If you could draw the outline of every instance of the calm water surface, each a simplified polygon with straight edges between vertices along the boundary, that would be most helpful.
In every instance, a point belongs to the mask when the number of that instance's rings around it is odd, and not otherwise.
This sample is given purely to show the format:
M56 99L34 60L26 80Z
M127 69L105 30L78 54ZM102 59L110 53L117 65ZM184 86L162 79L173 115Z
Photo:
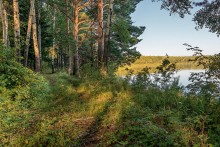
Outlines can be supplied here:
M189 78L191 74L191 73L195 73L204 72L204 70L200 69L191 69L189 70L180 70L173 76L175 77L179 77L179 84L183 86L188 86L186 85L190 84ZM132 78L135 78L135 76L132 76ZM121 77L124 78L124 77L125 76ZM152 78L153 80L153 77Z
M191 73L205 72L203 71L205 70L179 70L176 74L175 76L178 77L179 75L179 83L184 86L186 86L191 82L187 79L189 79Z

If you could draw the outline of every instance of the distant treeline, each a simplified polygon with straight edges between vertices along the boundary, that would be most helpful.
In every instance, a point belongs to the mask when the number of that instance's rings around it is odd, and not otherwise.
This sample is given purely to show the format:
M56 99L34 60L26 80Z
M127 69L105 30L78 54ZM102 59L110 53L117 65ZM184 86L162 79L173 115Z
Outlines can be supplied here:
M127 73L126 69L130 69L134 70L134 74L140 71L144 68L146 67L150 67L152 69L149 71L153 72L155 71L157 66L161 65L163 59L168 58L165 56L142 56L132 64L129 66L124 66L119 68L117 72L118 75L125 75ZM177 70L186 69L199 69L203 68L201 66L197 66L197 64L193 61L191 61L195 59L195 57L193 56L169 56L169 61L172 63L176 63L176 66Z

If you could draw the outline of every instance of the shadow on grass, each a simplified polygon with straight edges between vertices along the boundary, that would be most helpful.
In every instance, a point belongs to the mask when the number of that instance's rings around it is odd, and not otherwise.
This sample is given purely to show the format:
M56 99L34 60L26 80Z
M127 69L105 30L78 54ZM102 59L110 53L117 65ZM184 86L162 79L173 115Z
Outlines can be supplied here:
M98 145L100 140L97 137L99 131L101 127L103 121L105 117L108 113L110 107L115 103L114 98L111 98L107 103L106 102L102 111L97 113L94 119L94 121L89 127L81 136L81 137L76 140L74 146L89 146Z
M108 117L114 114L115 111L119 110L119 108L111 108L120 105L125 105L124 99L130 94L126 95L121 99L120 93L124 88L122 83L116 81L109 84L112 79L108 80L103 83L98 82L98 87L96 82L92 82L87 85L84 82L82 85L74 87L66 75L48 75L47 79L49 80L51 89L51 94L48 99L45 99L45 104L43 101L40 111L38 111L33 123L33 129L32 127L28 130L33 130L30 134L29 140L33 140L31 145L37 145L41 144L47 146L56 146L54 145L63 146L97 146L103 143L105 144L105 137L108 132L104 132L106 128L104 126L106 119L108 122ZM119 106L121 111L124 111L124 106ZM107 123L107 127L112 124ZM101 136L104 135L104 138ZM120 101L118 104L118 100Z
M60 75L54 74L49 74L51 75L45 74L44 76L48 79L51 91L51 93L48 97L43 100L42 104L44 104L41 107L42 111L46 112L48 111L52 111L56 112L62 109L62 111L67 111L69 110L74 111L74 108L80 109L80 107L84 107L85 104L86 106L86 102L85 100L81 98L79 93L77 93L76 89L80 84L81 81L74 78L67 77L69 76L61 73ZM71 106L78 106L71 109L70 109Z

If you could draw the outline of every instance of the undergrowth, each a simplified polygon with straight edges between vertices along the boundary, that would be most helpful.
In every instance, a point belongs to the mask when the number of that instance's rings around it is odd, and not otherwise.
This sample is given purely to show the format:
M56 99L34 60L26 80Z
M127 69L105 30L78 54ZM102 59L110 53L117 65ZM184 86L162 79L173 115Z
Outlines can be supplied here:
M154 75L154 79L149 78L149 74L148 67L139 72L136 78L131 78L131 74L124 78L119 78L113 74L103 77L99 72L92 68L85 68L81 78L69 77L66 72L61 72L54 74L36 74L18 64L15 61L8 63L2 55L1 62L1 79L5 79L1 83L0 89L1 93L0 114L0 145L3 146L206 146L211 145L216 146L220 146L220 104L219 99L214 98L212 94L206 93L202 93L197 89L191 87L194 93L185 94L183 87L179 86L178 81L172 75L175 70L175 66L166 59L163 61L162 65L158 67L158 72L159 76ZM13 77L18 77L12 75L20 75L18 79Z

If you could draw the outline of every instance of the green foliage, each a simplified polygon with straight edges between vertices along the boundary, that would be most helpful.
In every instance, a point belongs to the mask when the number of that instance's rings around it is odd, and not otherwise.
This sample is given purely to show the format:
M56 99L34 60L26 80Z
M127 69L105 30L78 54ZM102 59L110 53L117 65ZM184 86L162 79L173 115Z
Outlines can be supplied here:
M115 135L111 135L110 144L113 145L124 145L128 146L137 145L141 146L145 145L150 146L193 146L219 145L219 140L217 136L219 135L219 108L220 100L215 96L211 95L214 89L218 90L210 85L204 87L195 80L191 82L198 87L203 87L203 89L194 93L189 92L187 97L181 87L178 86L178 81L169 82L173 79L171 75L175 72L175 66L166 58L159 67L158 65L158 73L162 75L158 78L159 85L155 85L151 77L150 79L149 68L145 68L140 72L138 73L136 78L130 79L133 87L133 103L130 103L124 110L118 130L115 133ZM190 78L201 78L198 74ZM161 86L165 78L166 87ZM208 61L209 65L213 65L214 63ZM210 82L210 84L216 84L214 82ZM201 59L200 63L204 63ZM130 78L131 74L127 77ZM205 93L209 91L209 94Z
M32 114L31 110L38 106L38 103L47 96L49 89L47 82L45 81L43 77L35 73L29 69L25 68L19 63L16 62L14 56L14 50L10 48L5 48L2 46L0 46L1 51L0 54L0 85L0 126L1 124L0 131L0 142L7 144L7 143L12 142L14 136L13 134L18 134L25 131L25 130L31 123Z
M199 65L197 66L201 66L203 67L205 71L204 72L196 73L192 73L189 79L189 80L193 82L187 86L188 90L192 93L196 95L197 95L208 98L206 99L209 100L210 100L214 98L220 98L220 91L219 93L220 87L219 67L220 65L220 55L218 54L211 56L205 56L202 54L202 50L201 50L197 47L192 47L191 45L185 44L188 48L188 50L190 50L194 51L194 54L195 58L193 61Z
M0 146L213 146L220 146L220 104L219 97L220 85L219 81L220 75L220 54L212 56L204 56L199 48L188 45L189 49L195 51L195 57L142 57L133 64L131 70L127 67L128 74L124 79L116 76L113 71L120 65L129 65L139 58L140 54L134 46L142 40L137 38L142 34L145 28L134 26L129 15L135 11L136 5L142 0L115 0L112 21L110 40L108 75L104 77L94 65L96 56L96 35L93 20L96 21L97 13L97 7L92 5L80 10L80 20L88 20L88 22L80 23L79 40L78 44L81 66L81 78L72 77L63 71L55 74L47 74L41 75L36 73L16 62L14 55L15 51L11 48L5 48L0 44ZM64 12L66 6L65 1L53 0L43 4L40 23L42 28L42 48L47 48L42 55L43 61L49 61L50 58L45 51L50 51L52 44L56 45L53 55L57 61L57 66L66 67L68 51L75 51L75 43L72 35L67 35L67 31L63 31L66 26L66 16ZM204 1L202 5L204 8L195 15L195 19L199 27L207 26L212 32L219 34L217 23L219 18L216 14L218 3ZM189 58L198 64L199 68L204 67L206 72L191 75L190 79L192 83L187 86L187 90L180 86L177 78L173 76L177 69L194 68L196 64L192 65L188 63ZM162 9L166 9L173 13L177 13L182 17L190 11L192 2L188 0L153 0L162 2ZM24 39L26 32L29 9L29 0L20 0L21 32L21 47L25 46ZM9 36L13 46L12 11L12 7L8 4L9 18ZM33 61L33 50L30 50L29 58L30 67ZM68 16L72 16L72 5L68 6ZM104 10L104 21L107 16ZM38 1L35 8L38 10ZM73 31L71 26L69 32ZM56 19L52 19L55 15ZM44 78L48 80L49 84Z
M219 37L220 33L220 28L219 24L220 18L218 14L219 10L219 6L220 2L218 0L215 0L211 1L197 2L197 6L202 6L202 8L195 13L193 21L194 20L197 26L196 28L198 29L202 29L204 27L209 29L210 31L211 32L216 33Z
M131 80L133 87L137 90L142 91L143 89L147 89L150 87L159 88L160 90L164 90L169 89L173 87L178 87L178 78L176 78L175 79L174 74L176 71L176 64L172 63L169 61L169 57L167 56L162 62L162 64L155 68L158 70L154 73L150 73L150 68L148 67L143 68L142 71L137 73L133 79L129 79L127 80Z
M23 115L20 108L16 110L22 115L16 113L17 119L11 119L11 111L6 117L12 126L7 128L12 128L6 132L0 134L2 135L8 135L13 132L10 137L18 137L9 143L10 145L35 146L43 145L50 146L80 146L85 145L114 146L170 146L211 145L219 145L219 124L220 102L216 99L208 103L203 99L194 95L184 96L182 91L176 84L165 90L151 85L144 85L142 89L130 85L128 81L111 75L104 78L94 72L92 68L86 68L87 72L84 79L77 79L69 76L65 73L61 72L56 74L45 75L50 82L52 95L40 102L32 117L33 121L29 121L30 115ZM146 68L139 74L142 75L144 80L149 81L143 76L148 76L148 69ZM18 126L25 126L25 132L19 132ZM10 102L12 106L15 103ZM18 133L20 137L16 136Z
M7 48L5 48L1 46L0 61L1 61L0 68L1 75L0 77L1 81L0 86L0 90L4 95L4 97L7 97L12 100L17 100L21 101L27 99L32 99L38 97L44 96L44 95L47 91L47 87L46 83L42 77L36 74L32 71L29 69L25 68L19 63L15 61L13 49Z
M130 14L134 12L136 7L138 3L142 1L143 0L125 0L123 1L119 0L115 0L115 4L114 11L118 16L122 16L128 18L129 20ZM121 11L122 10L124 11Z
M170 15L173 14L177 13L178 14L179 14L181 18L183 18L185 14L190 14L190 9L194 8L192 6L192 1L188 0L181 0L183 1L175 0L171 0L173 1L167 0L152 0L153 2L158 1L162 1L161 9L164 9L170 11Z
M111 57L110 59L111 63L116 64L116 68L117 67L120 65L129 65L135 61L140 57L140 53L138 52L134 46L142 40L138 39L138 37L142 34L145 29L145 27L139 27L133 26L131 21L123 17L118 17L113 24L112 29L112 31L115 33L112 33L112 38L110 42L110 53Z
M209 61L209 72L217 78L220 79L220 53L218 54L213 55L215 56L210 56L209 59L210 63Z
M128 43L128 41L130 38L130 34L128 30L129 27L126 20L120 19L116 22L118 23L113 26L113 30L114 32L118 32L118 38L119 38L121 43L123 44L121 45Z
M220 101L210 93L216 90L216 87L210 85L202 86L202 90L197 89L195 93L189 91L185 91L178 85L178 80L173 77L175 70L175 64L173 64L170 57L165 58L157 68L157 72L152 75L150 72L150 68L146 67L133 78L133 71L128 69L129 73L125 79L118 77L112 73L103 77L98 70L89 64L85 64L82 68L82 79L68 76L66 72L61 72L54 74L44 74L50 85L39 75L23 67L14 60L11 50L3 48L0 58L1 79L3 79L1 83L0 110L0 129L0 145L5 146L93 146L186 146L219 146L220 142L219 138L220 132ZM210 62L206 62L207 58L203 60L199 57L194 59L199 59L199 63L207 64L208 71L217 78L219 76L216 67L218 67L219 56L210 57ZM192 84L196 85L197 79L201 76L194 74ZM8 78L6 74L11 74ZM10 77L20 77L17 79Z
M134 12L137 5L141 0L128 0L124 1L116 0L114 2L114 9L113 11L114 17L113 17L111 33L110 48L109 54L111 66L113 64L117 67L121 65L129 65L139 58L140 54L136 49L135 45L141 41L142 40L138 37L144 32L145 28L145 27L134 26L130 16L130 14Z

